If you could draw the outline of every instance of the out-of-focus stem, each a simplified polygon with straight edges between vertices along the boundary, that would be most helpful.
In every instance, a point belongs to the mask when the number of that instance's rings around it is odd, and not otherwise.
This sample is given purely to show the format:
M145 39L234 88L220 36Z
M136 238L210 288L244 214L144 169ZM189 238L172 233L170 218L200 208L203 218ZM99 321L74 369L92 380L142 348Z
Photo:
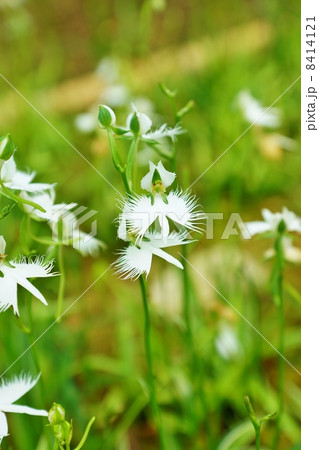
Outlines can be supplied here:
M153 413L158 429L160 442L162 450L166 449L164 434L160 413L159 407L157 402L156 393L153 370L152 357L151 345L150 326L150 320L148 303L147 290L147 285L145 279L141 275L139 279L140 282L143 301L144 313L144 327L145 325L144 334L144 340L146 356L148 368L148 381L150 400Z

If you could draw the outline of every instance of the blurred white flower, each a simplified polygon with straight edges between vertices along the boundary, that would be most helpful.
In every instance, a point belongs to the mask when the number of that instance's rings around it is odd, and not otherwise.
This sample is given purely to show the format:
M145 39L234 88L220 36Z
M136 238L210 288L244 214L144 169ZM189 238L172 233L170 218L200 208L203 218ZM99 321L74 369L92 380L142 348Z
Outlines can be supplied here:
M257 221L249 222L245 223L247 229L251 237L252 236L270 231L277 231L278 225L282 220L285 224L287 231L297 232L301 233L301 225L300 218L294 213L290 211L285 207L283 207L282 212L273 213L267 209L263 209L262 212L263 221Z
M122 212L119 217L119 237L125 236L126 228L129 232L141 237L147 232L152 225L159 227L162 233L163 239L167 238L170 232L170 227L169 220L176 224L193 231L200 231L199 222L204 217L203 213L199 211L199 207L195 197L183 191L172 191L166 195L166 188L172 184L175 178L175 174L166 170L160 161L157 166L150 162L150 170L146 176L142 179L141 186L145 190L149 191L150 195L131 195L122 201Z
M233 329L229 325L224 325L218 334L215 341L216 350L224 359L229 360L237 357L241 354L242 350L240 343Z
M39 290L34 287L27 278L42 278L54 276L58 274L51 272L53 265L53 261L47 262L44 261L44 257L37 257L33 259L20 258L20 259L7 262L5 252L6 243L2 235L0 238L0 313L12 306L15 314L19 315L18 304L18 285L20 285L30 292L34 296L47 306L47 303L44 297ZM0 397L0 404L1 402L1 395Z
M130 245L119 252L120 256L115 264L116 272L121 278L126 279L130 278L135 279L144 274L147 276L149 274L151 267L153 255L155 255L180 268L183 269L182 264L177 259L161 249L175 246L187 244L192 241L186 239L186 233L181 234L181 233L172 232L164 241L160 233L148 233L145 235L143 240L139 241L138 246L133 244Z
M32 183L36 173L34 172L27 173L22 171L17 170L16 164L14 160L14 155L10 159L4 162L0 170L0 178L6 188L11 190L18 191L36 192L49 189L53 186L51 184L41 183Z
M96 115L98 114L91 112L85 112L87 113L82 113L77 115L74 122L75 126L78 130L84 134L88 134L93 132L96 128L97 126Z
M130 98L130 94L129 90L125 85L121 84L114 84L116 85L111 85L106 88L102 93L100 99L101 103L105 103L109 105L113 108L121 107L125 105L129 102Z
M87 256L96 257L99 255L100 251L105 249L106 247L105 243L89 234L81 231L78 229L73 232L72 246L82 254L82 256Z
M19 377L16 377L8 381L2 381L0 387L0 444L4 437L8 436L8 425L5 413L18 413L45 417L49 414L47 411L33 408L26 406L13 404L33 388L39 380L40 375L34 379L30 376L21 374Z
M237 97L237 101L242 113L246 120L252 124L272 128L278 128L281 124L281 113L278 109L273 107L268 109L262 106L247 90L244 90L239 93Z
M290 237L286 236L285 235L282 239L282 244L283 252L285 260L289 262L298 264L301 260L301 249L293 245L293 241ZM275 252L274 248L269 248L265 253L265 257L267 258L271 258L275 256Z
M114 58L110 57L103 57L99 62L94 72L108 83L114 83L118 80L119 76L119 67L118 63Z
M75 203L65 204L67 203L54 204L55 198L55 192L53 188L49 191L45 191L30 195L25 192L20 193L22 198L33 201L44 208L46 212L44 213L26 204L23 205L24 209L33 219L38 220L47 221L53 233L54 239L59 239L59 222L62 221L62 242L66 245L70 245L70 244L84 256L90 255L96 257L101 249L105 249L105 244L91 235L81 231L79 228L77 216L77 211L72 211L78 205ZM82 213L83 208L80 209Z

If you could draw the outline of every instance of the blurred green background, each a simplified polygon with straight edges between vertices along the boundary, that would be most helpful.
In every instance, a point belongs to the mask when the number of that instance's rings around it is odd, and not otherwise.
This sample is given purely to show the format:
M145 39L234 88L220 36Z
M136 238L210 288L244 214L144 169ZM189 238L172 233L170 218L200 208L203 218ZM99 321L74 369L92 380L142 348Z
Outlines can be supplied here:
M181 108L191 98L196 106L182 121L187 133L178 139L178 178L186 188L233 143L248 126L236 104L237 93L246 88L265 106L271 105L300 74L300 2L267 0L207 1L123 0L119 1L59 0L0 0L1 73L14 88L0 77L0 135L10 132L18 149L16 156L19 168L37 170L37 181L57 184L57 202L78 202L97 211L98 236L108 247L97 259L83 258L71 248L65 248L67 285L65 307L75 301L115 259L114 253L120 245L113 220L118 213L118 196L75 150L73 146L122 193L121 181L112 166L106 135L91 123L100 102L114 106L119 123L123 124L133 101L147 109L156 124L174 124L169 103L158 87L159 80L178 91L177 102ZM206 449L205 422L209 421L215 449L253 449L253 430L243 404L243 396L248 393L259 416L276 410L277 355L191 267L194 336L201 363L198 377L191 373L183 333L185 327L181 311L182 275L176 269L156 260L150 275L155 371L164 424L170 435L170 449ZM121 281L109 270L35 346L44 384L29 395L34 406L50 408L53 401L61 403L74 421L74 442L78 442L90 417L95 414L96 420L85 448L92 450L158 448L156 432L147 398L144 378L146 369L143 341L143 314L138 283ZM278 342L277 312L272 299L269 284L272 263L262 256L273 242L263 240L243 241L237 235L221 241L221 233L231 212L238 212L244 220L260 220L263 206L277 212L285 205L298 214L300 209L300 86L298 82L275 104L282 112L282 124L278 132L297 141L295 152L284 151L269 139L270 132L252 127L192 188L206 212L224 212L226 221L216 221L215 240L202 239L190 248L189 260L275 347ZM298 369L300 363L300 330L299 265L286 264L285 275L286 356ZM285 384L285 412L279 449L297 449L300 441L300 376L287 365ZM8 414L10 437L3 441L3 449L40 450L47 448L43 424L38 418ZM11 310L0 315L1 342L0 349L1 370L5 370L30 343L18 327ZM35 338L54 321L58 280L36 281L45 293L50 305L46 308L34 301ZM0 233L7 239L7 252L12 257L25 251L20 244L22 212L17 208L0 224ZM23 371L38 372L30 350L6 375L11 376ZM203 412L199 401L192 402L195 377L202 386L207 403L208 417ZM270 446L274 425L269 422L261 435L264 447ZM220 337L226 329L234 341L220 351ZM140 160L140 176L146 172L148 150L142 150ZM43 224L34 224L35 233L47 235L48 231ZM46 249L33 242L32 251L42 255ZM191 419L194 409L200 420L195 430ZM36 112L14 89L18 90L40 113ZM88 128L86 133L78 125L84 121ZM20 315L27 320L23 306Z

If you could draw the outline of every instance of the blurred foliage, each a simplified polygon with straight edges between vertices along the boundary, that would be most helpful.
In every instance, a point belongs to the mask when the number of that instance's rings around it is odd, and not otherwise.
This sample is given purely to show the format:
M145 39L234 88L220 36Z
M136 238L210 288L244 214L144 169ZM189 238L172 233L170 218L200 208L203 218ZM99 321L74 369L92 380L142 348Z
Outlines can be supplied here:
M182 121L187 133L178 139L178 178L186 188L231 145L248 126L235 104L236 94L246 88L266 106L274 102L299 75L300 5L297 1L251 0L212 2L149 0L78 1L2 0L0 4L0 39L2 51L2 74L25 98L21 97L4 79L0 79L0 136L10 132L18 149L16 156L20 169L36 169L38 181L57 182L57 202L75 202L98 211L98 238L107 243L107 249L98 259L82 258L70 248L66 248L67 288L66 306L78 300L60 324L55 325L10 369L9 376L21 370L35 372L34 351L41 366L43 389L34 389L32 404L51 406L54 401L61 402L74 422L74 441L80 439L90 417L97 416L85 448L92 450L157 448L157 439L143 379L146 371L143 348L143 315L138 285L116 279L110 270L80 298L82 294L114 260L114 253L119 245L113 220L117 214L118 196L75 150L76 149L122 193L121 183L112 165L106 137L100 129L84 135L75 126L76 115L98 105L103 84L94 71L104 57L113 58L118 64L121 80L135 97L147 97L154 105L154 122L174 124L170 106L157 85L160 80L176 91L180 108L193 98L196 107ZM254 432L242 401L246 393L251 397L258 417L276 409L277 354L195 273L191 271L194 335L201 362L201 378L210 416L204 417L198 399L193 403L193 379L183 336L184 325L178 304L183 281L179 273L157 261L151 274L153 337L158 394L165 426L170 436L169 449L205 449L205 420L209 421L216 450L252 448ZM279 211L283 205L298 213L300 188L300 86L298 82L275 104L282 110L283 122L279 132L297 141L297 151L289 152L274 148L271 154L262 148L263 137L254 126L238 140L192 188L207 212L239 212L244 220L259 220L262 206ZM263 259L263 253L271 243L259 240L242 242L236 235L224 242L220 237L225 223L217 222L214 240L195 243L189 258L217 289L275 346L278 341L277 319L269 288L272 263ZM299 267L288 264L285 271L286 357L298 368L300 361ZM3 441L3 449L46 450L49 433L37 417L9 415L10 437ZM287 365L285 385L285 411L280 449L297 448L300 437L300 377ZM9 311L0 315L2 338L0 345L1 370L5 370L30 343ZM57 279L44 282L49 306L34 303L35 339L51 324L55 316ZM8 253L12 257L24 251L20 244L21 212L17 206L0 224L0 233L6 236ZM240 344L240 350L226 358L216 350L216 338L226 323L231 327ZM270 422L262 432L263 446L271 445L273 426ZM123 123L130 108L130 101L116 110L119 123ZM41 254L46 250L34 242L32 251ZM45 234L41 224L34 224L34 233ZM194 414L200 419L196 427L191 419ZM21 307L21 318L26 321L26 311Z

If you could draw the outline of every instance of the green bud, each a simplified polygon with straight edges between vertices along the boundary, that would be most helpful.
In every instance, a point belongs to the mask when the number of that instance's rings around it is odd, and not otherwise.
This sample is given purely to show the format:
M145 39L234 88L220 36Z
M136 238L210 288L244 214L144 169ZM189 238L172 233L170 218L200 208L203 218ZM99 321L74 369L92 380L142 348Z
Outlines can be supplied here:
M15 148L11 137L10 134L7 134L7 135L0 137L0 159L6 161L13 155L14 151Z
M195 104L196 103L192 100L190 100L185 106L178 111L177 116L177 117L179 120L194 108Z
M255 414L249 398L246 394L244 397L244 403L247 411L250 416L255 417Z
M277 228L279 233L282 234L286 231L286 225L284 221L285 220L281 220L279 223Z
M65 411L63 407L60 404L54 403L50 410L48 414L48 419L50 424L53 425L59 424L65 421Z
M172 91L168 88L164 82L160 82L159 85L159 86L161 90L164 94L165 95L170 98L175 98L176 94L176 91Z
M114 125L116 121L116 117L114 111L109 107L105 105L99 105L98 122L100 127L103 128L108 128Z
M138 117L136 112L134 112L134 113L131 120L130 121L130 128L132 132L137 136L140 130L140 125Z
M64 443L70 444L70 443L72 439L73 430L72 423L66 422L68 421L64 421L60 423L52 426L53 433L55 437L61 444L66 444Z

